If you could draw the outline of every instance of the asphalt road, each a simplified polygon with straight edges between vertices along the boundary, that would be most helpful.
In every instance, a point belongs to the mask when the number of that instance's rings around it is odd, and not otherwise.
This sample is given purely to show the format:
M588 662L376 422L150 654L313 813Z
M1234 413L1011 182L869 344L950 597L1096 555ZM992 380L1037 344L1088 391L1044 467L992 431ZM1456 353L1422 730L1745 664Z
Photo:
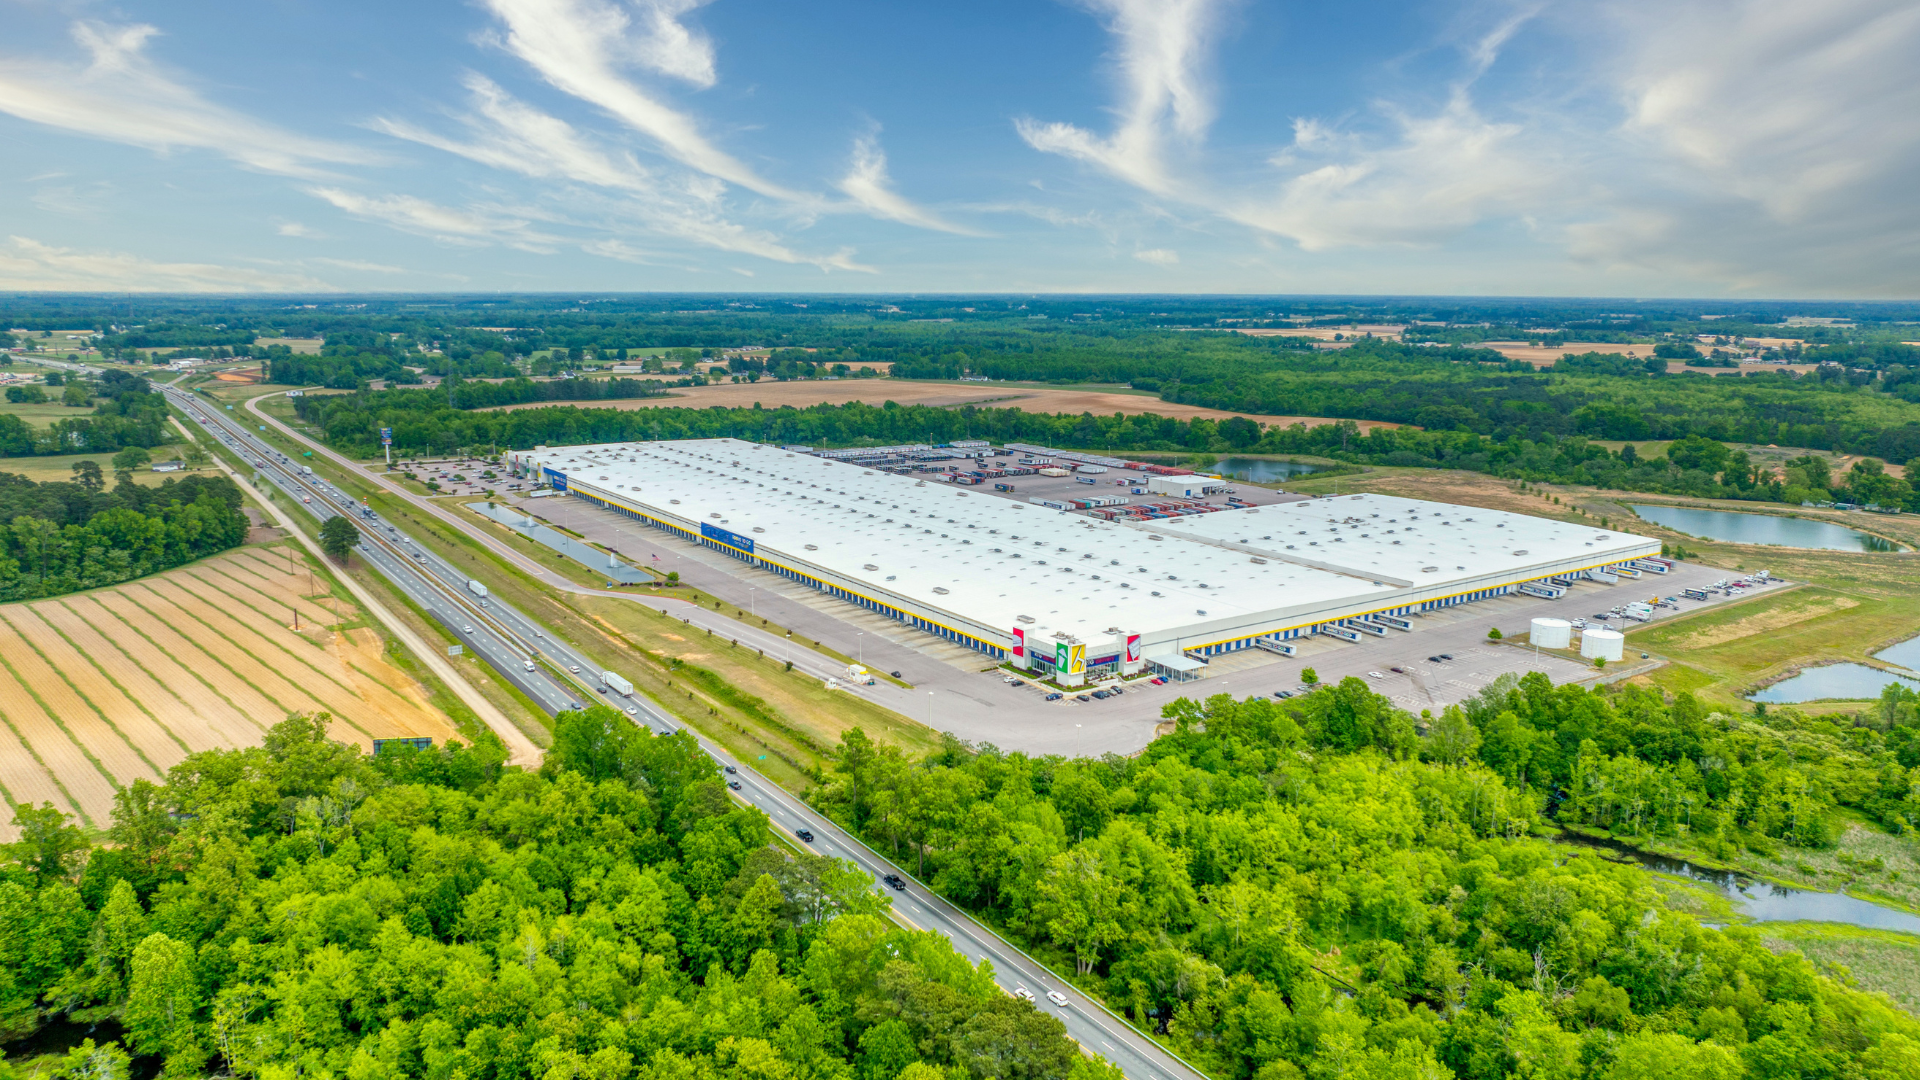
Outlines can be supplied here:
M874 878L874 890L892 899L895 916L909 925L940 933L973 962L989 962L997 984L1010 993L1023 988L1034 996L1035 1007L1059 1018L1076 1042L1119 1066L1131 1080L1196 1080L1198 1073L1067 984L980 923L910 879L906 873L771 782L640 696L606 695L607 702L628 712L636 721L664 734L686 730L721 768L733 767L737 799L766 813L774 827L790 837L802 826L814 833L813 851L850 861ZM262 472L294 494L318 491L330 498L311 504L316 512L337 512L334 506L358 507L321 480L305 478L291 462L236 421L215 413L207 401L173 390L182 409L263 464ZM389 543L363 543L360 550L381 552L385 561L368 560L383 572L412 576L417 584L403 586L412 597L438 597L444 608L462 609L463 600L446 597L446 590L464 591L466 579L456 567L420 550L401 531L379 519L355 518L388 534ZM509 605L490 598L485 616L562 668L578 667L582 678L598 679L598 667ZM494 546L502 547L491 536L448 513L441 518ZM910 881L905 891L893 891L880 882L889 873ZM1049 989L1063 992L1068 1004L1058 1006L1046 998ZM478 625L470 640L491 639L491 630ZM393 548L424 554L423 560L403 557L388 549ZM518 664L494 667L512 678ZM510 650L513 643L501 634L498 645ZM316 452L352 464L316 446ZM732 623L749 636L754 628ZM563 583L577 592L592 591ZM634 600L625 594L604 594Z

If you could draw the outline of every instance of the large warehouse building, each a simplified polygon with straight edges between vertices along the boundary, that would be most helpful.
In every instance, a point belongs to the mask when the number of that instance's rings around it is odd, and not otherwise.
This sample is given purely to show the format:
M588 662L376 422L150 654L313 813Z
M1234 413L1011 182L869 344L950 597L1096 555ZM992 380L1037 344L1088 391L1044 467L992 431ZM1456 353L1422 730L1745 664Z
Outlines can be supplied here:
M1339 496L1151 522L1110 522L754 443L722 439L542 448L509 456L516 473L971 648L1074 685L1109 672L1186 671L1209 655L1319 632L1338 632L1362 619L1397 616L1502 595L1529 583L1616 566L1659 552L1657 540L1521 515L1378 495Z

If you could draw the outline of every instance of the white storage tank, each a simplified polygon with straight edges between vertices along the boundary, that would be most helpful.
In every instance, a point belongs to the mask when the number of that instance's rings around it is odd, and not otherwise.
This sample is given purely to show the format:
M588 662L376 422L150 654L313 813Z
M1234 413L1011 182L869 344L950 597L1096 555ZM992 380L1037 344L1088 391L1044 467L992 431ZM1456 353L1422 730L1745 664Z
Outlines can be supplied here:
M1553 649L1565 649L1570 647L1572 627L1570 621L1554 618L1535 618L1531 620L1530 635L1530 643L1537 647Z
M1583 631L1580 655L1589 659L1603 659L1610 662L1619 661L1623 658L1624 644L1624 636L1617 631L1596 628Z

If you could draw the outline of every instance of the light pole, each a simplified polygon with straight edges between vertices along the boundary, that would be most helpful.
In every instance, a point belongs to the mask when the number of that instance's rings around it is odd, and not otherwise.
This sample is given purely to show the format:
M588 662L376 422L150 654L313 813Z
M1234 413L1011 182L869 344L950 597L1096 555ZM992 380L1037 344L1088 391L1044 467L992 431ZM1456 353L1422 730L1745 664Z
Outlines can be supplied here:
M750 610L753 617L757 618L757 587L750 587Z
M927 716L926 724L929 728L933 727L931 718L933 709L933 703L934 691L928 691L929 705Z

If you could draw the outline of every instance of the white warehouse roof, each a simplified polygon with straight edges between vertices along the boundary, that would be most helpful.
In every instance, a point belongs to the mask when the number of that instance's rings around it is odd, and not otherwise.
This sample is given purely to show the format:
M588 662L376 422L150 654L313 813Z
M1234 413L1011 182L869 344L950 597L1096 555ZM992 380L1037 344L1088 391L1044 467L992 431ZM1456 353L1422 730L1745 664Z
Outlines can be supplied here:
M1379 496L1342 497L1139 524L1118 524L737 439L590 445L515 453L513 462L563 473L569 488L697 532L703 524L752 540L755 556L933 619L972 625L956 627L1007 645L1016 626L1037 642L1063 634L1098 645L1118 633L1143 635L1142 646L1185 647L1386 608L1501 574L1501 583L1648 554L1651 541L1563 524L1511 514ZM1555 567L1538 575L1523 572L1545 562Z

